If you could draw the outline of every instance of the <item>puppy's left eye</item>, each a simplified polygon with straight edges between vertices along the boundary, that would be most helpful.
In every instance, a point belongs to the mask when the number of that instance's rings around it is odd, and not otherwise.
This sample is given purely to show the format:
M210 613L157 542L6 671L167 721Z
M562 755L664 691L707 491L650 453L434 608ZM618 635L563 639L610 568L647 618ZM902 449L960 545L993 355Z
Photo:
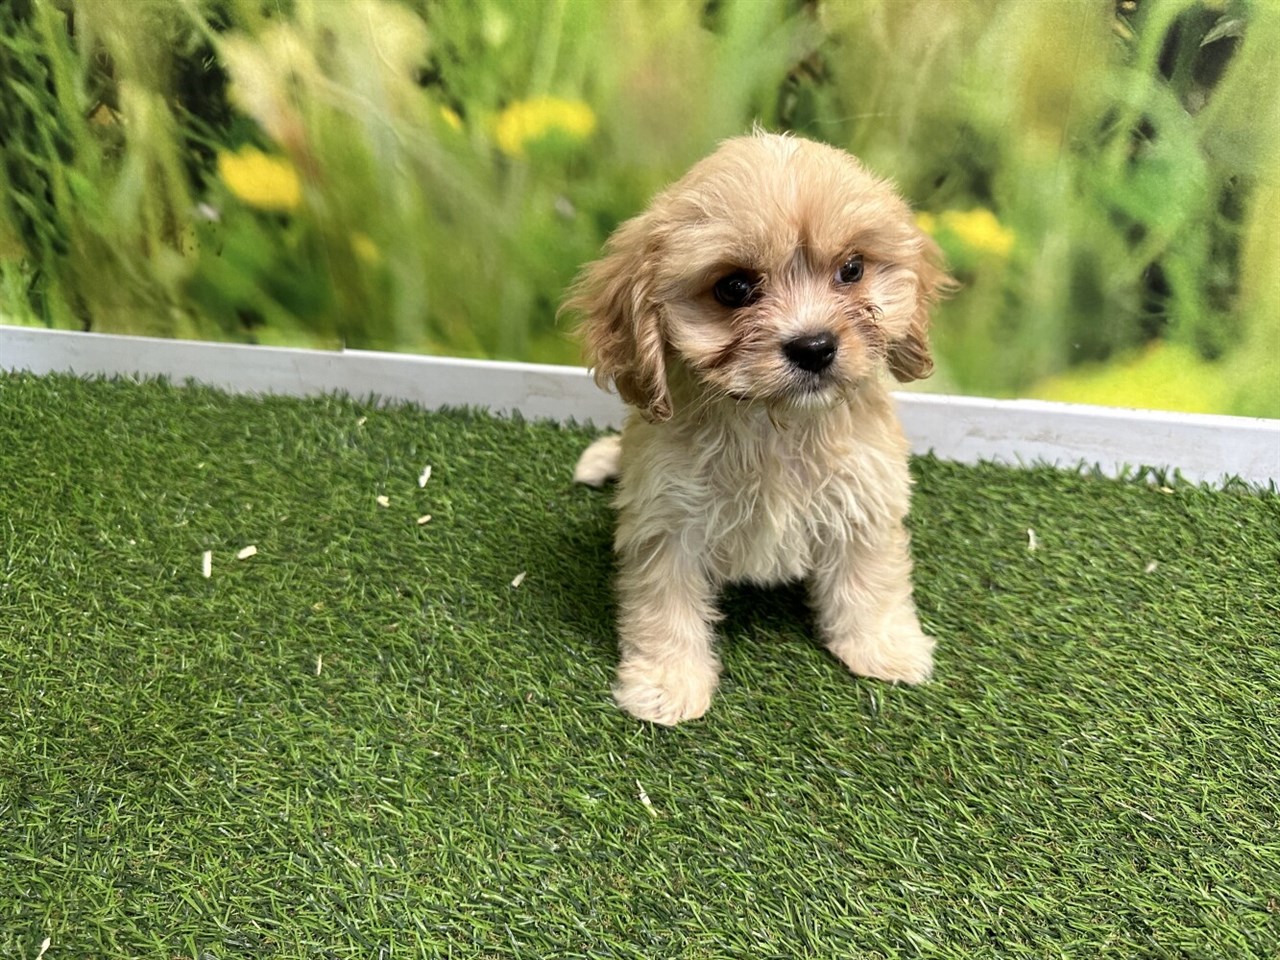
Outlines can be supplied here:
M842 264L837 273L838 282L845 284L860 282L864 274L864 264L862 255L854 255Z

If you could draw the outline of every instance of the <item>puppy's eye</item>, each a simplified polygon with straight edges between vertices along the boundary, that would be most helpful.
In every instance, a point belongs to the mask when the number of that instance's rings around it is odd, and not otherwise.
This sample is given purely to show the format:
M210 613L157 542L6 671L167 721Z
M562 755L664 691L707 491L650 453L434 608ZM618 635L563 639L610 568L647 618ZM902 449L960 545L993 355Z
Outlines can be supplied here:
M738 308L748 305L756 299L757 285L752 276L745 272L740 271L726 275L716 282L713 289L713 295L720 304L730 308Z
M862 255L854 255L844 262L837 272L838 282L845 284L856 283L860 281L864 274L864 264Z

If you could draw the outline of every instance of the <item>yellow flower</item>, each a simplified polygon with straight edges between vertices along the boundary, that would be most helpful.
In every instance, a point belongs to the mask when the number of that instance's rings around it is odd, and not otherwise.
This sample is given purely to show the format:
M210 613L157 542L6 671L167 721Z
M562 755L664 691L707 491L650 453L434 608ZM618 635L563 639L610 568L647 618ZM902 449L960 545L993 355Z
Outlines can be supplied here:
M220 152L217 160L218 174L233 194L247 204L264 210L291 211L300 205L302 197L301 181L295 168L285 158L268 155L252 147L244 147L238 153Z
M353 232L350 237L350 245L356 257L366 264L373 265L381 261L382 256L380 250L373 240L366 234L362 232Z
M1005 256L1012 250L1015 235L1001 224L990 209L978 208L969 211L950 210L943 213L940 218L941 226L952 234L966 246L976 251Z
M557 131L576 141L584 140L595 130L596 118L589 105L580 101L571 101L553 97L538 97L528 100L515 102L506 108L498 117L495 124L495 135L499 148L509 156L524 157L526 145Z
M446 106L440 106L440 115L446 124L455 131L461 131L463 127L462 119L456 111Z

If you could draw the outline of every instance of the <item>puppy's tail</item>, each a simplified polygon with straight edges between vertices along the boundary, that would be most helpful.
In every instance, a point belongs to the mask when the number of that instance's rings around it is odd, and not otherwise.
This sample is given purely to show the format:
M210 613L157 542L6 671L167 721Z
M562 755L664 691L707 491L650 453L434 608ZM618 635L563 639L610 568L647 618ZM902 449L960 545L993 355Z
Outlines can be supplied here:
M595 487L602 487L608 480L616 479L619 473L619 465L621 449L621 437L617 435L607 435L596 440L582 453L574 470L573 481Z

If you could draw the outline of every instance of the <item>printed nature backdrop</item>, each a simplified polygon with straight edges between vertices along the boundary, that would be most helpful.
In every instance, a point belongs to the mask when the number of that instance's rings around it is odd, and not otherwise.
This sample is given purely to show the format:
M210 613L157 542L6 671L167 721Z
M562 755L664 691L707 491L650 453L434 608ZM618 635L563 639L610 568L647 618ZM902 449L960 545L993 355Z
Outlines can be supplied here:
M758 123L842 145L899 182L965 286L937 315L938 372L927 388L1280 417L1280 4L1260 0L441 0L8 0L0 6L0 309L7 323L276 344L365 347L574 363L580 354L554 310L566 284L617 223L721 139Z

